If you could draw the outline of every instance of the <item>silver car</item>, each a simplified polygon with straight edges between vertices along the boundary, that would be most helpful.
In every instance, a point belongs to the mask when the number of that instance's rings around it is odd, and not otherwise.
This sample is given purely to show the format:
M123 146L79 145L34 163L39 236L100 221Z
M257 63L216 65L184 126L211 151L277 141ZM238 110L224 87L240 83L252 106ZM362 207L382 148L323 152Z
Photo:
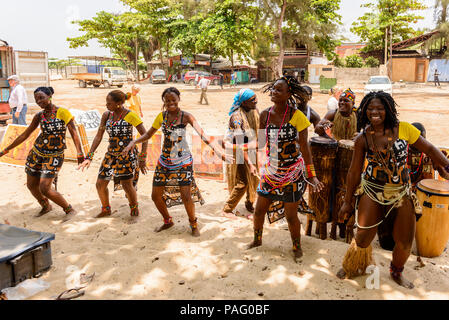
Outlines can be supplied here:
M364 91L365 95L371 92L374 92L383 91L392 95L392 84L388 76L371 76L369 80L364 89Z

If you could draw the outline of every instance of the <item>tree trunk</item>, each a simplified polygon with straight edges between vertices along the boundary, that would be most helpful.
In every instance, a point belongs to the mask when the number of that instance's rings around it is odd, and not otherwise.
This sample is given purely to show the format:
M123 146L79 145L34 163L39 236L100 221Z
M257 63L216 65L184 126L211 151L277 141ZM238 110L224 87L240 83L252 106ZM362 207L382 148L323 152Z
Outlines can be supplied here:
M280 17L278 23L279 48L280 48L279 54L276 65L275 72L277 78L281 77L283 74L283 70L284 50L283 38L282 25L283 21L287 4L287 0L283 0L282 5Z

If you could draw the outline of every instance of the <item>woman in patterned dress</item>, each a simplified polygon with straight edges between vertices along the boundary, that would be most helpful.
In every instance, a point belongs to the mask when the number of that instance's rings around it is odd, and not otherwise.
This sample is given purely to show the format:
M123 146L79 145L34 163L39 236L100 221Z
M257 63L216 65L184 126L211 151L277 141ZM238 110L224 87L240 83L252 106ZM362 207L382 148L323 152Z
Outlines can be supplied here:
M170 87L165 90L162 95L162 99L164 103L163 110L156 118L151 128L140 138L131 142L124 150L125 153L135 147L135 145L148 140L161 128L164 134L164 139L162 148L162 152L155 170L153 182L152 198L165 223L154 231L158 232L168 229L174 225L172 217L168 213L167 206L177 205L183 203L188 214L192 235L196 237L200 236L195 211L194 200L203 204L204 202L194 180L193 173L193 159L186 140L186 127L189 123L200 136L204 142L210 146L221 159L225 160L224 154L219 146L215 143L211 143L210 139L204 132L192 114L181 110L179 106L180 98L180 92L175 87Z
M97 190L102 206L102 211L95 217L100 218L110 216L112 212L109 200L108 183L114 178L120 181L128 199L130 208L130 217L128 222L132 224L137 222L139 214L136 186L139 170L146 175L146 157L147 143L143 143L142 150L139 155L136 148L129 149L126 153L121 152L133 138L133 128L135 127L142 136L146 131L140 118L136 113L125 108L126 94L119 90L114 90L109 93L106 99L106 106L108 110L102 116L100 126L94 139L89 153L84 162L79 166L82 170L89 167L93 159L94 153L100 144L105 131L107 131L109 136L109 146L101 165L96 185Z
M298 204L306 188L306 183L311 184L313 192L320 192L323 186L316 177L307 138L308 133L307 128L311 125L304 114L295 108L295 98L305 101L308 92L302 88L294 77L285 76L266 87L265 92L269 91L274 105L261 113L259 129L263 130L266 135L266 139L259 138L259 148L262 149L266 145L267 160L262 172L255 209L254 220L254 239L247 249L262 246L262 238L264 219L266 212L271 223L285 216L288 223L293 245L294 260L298 261L303 255L300 242L300 222L297 215Z
M340 222L347 221L354 210L357 195L359 196L358 207L355 217L357 232L343 260L342 269L336 274L340 278L350 278L364 274L366 269L369 265L374 264L371 243L375 236L378 226L388 217L392 210L396 210L396 215L394 219L393 236L395 242L390 267L390 274L393 280L400 285L410 289L415 286L401 275L410 254L415 232L415 209L420 206L416 196L412 193L409 172L407 167L408 145L413 147L428 155L432 160L439 172L445 179L449 179L449 160L433 145L420 135L420 131L408 123L399 121L397 117L396 103L389 93L381 92L373 92L365 96L361 103L358 121L363 131L355 138L355 147L351 165L347 177L347 188L344 203L339 213ZM365 170L362 174L366 157L368 163Z
M43 110L36 114L28 128L7 147L0 153L0 157L7 153L12 149L24 142L39 125L41 131L27 157L25 171L27 174L27 186L31 193L38 201L42 208L36 217L40 217L52 210L50 200L62 207L65 213L64 221L66 221L76 214L76 212L60 193L51 187L64 161L64 149L66 149L66 141L65 139L67 127L71 135L78 153L78 163L82 162L84 157L79 137L76 130L74 118L68 110L64 108L58 107L52 103L52 98L54 91L52 87L39 87L34 92L35 101Z

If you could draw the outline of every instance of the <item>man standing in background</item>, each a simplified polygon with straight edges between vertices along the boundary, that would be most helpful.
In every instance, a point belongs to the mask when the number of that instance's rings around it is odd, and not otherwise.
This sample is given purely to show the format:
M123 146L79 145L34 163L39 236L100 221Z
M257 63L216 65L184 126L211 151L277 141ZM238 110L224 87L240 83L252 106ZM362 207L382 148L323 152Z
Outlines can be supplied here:
M27 100L27 96L25 88L20 84L20 78L16 75L12 75L7 79L11 88L11 91L9 100L9 104L11 108L11 112L13 121L13 124L26 125Z
M126 100L126 105L129 110L133 111L141 117L143 117L143 115L141 107L142 102L139 93L141 89L140 85L136 84L132 85L132 90L131 95L127 101Z
M442 86L440 85L439 76L441 74L439 74L437 69L435 69L434 76L434 82L436 87L438 82L438 87Z
M203 76L201 76L201 78L197 86L201 88L201 95L199 103L202 104L203 98L208 106L207 92L207 89L210 83L210 80L209 80Z

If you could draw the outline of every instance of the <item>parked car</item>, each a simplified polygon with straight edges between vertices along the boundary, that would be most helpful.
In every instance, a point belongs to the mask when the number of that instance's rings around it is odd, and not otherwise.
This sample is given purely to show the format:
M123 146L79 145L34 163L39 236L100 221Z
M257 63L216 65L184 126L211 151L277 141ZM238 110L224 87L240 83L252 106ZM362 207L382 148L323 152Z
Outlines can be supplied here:
M365 95L371 92L374 92L383 91L392 95L392 84L388 76L372 76L367 83L364 90Z
M193 85L194 83L196 74L200 75L199 76L199 79L203 76L207 79L211 81L212 84L217 85L219 84L220 78L218 75L214 75L208 72L202 71L189 71L185 73L184 78L184 83L187 84Z
M161 69L154 69L150 77L150 82L153 83L167 83L167 80L165 71Z

